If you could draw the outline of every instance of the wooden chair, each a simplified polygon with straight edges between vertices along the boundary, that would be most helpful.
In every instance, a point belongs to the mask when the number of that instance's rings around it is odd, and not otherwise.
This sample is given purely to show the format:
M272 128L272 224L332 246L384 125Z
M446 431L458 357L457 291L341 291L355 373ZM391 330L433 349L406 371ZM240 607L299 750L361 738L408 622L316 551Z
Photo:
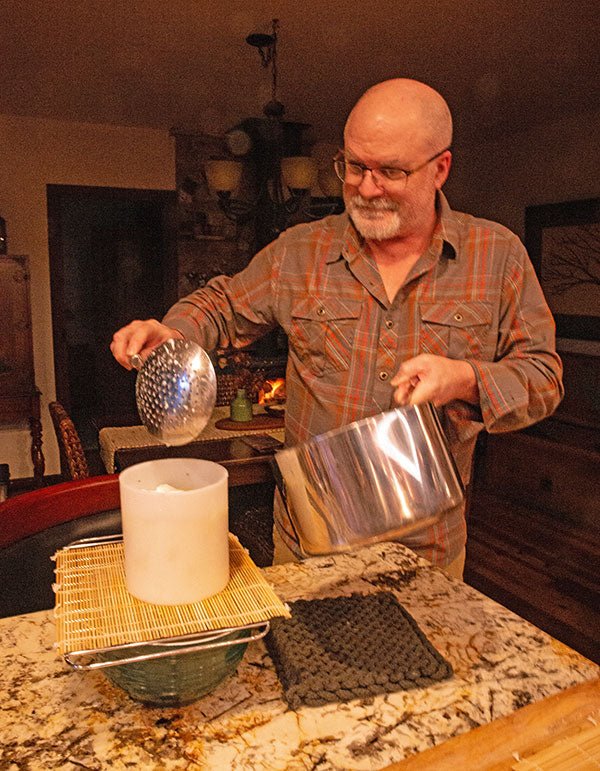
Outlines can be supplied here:
M64 479L71 480L84 479L90 476L90 472L86 456L78 433L72 420L60 402L54 401L49 404L49 410L54 427L58 443L60 455L61 473Z
M56 551L73 540L121 532L120 500L117 474L61 483L10 498L0 504L0 618L54 607L54 594L52 590L54 579L54 567L51 558Z

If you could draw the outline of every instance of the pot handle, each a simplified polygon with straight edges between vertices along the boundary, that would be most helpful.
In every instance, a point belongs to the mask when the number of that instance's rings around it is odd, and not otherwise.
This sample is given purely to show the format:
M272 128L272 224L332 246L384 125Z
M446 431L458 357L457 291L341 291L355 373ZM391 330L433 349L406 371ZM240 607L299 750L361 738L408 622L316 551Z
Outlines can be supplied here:
M276 486L284 506L287 518L294 532L293 535L284 527L282 521L276 520L276 526L286 535L288 539L296 544L301 554L303 552L296 529L292 519L288 505L285 483L278 464L274 456L269 459Z

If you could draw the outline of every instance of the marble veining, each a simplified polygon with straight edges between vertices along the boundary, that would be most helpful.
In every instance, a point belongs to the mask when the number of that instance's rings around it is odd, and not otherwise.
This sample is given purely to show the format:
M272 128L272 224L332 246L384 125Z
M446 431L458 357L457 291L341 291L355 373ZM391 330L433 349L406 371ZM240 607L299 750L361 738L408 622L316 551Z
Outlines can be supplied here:
M368 699L291 711L283 700L280 683L262 642L251 643L236 674L203 699L186 707L163 709L147 707L131 700L124 691L109 683L100 671L73 672L53 650L54 626L50 611L0 620L0 648L3 663L0 709L0 769L156 769L298 769L379 769L572 686L600 676L597 666L475 590L447 576L399 544L378 544L347 555L312 559L300 564L276 566L266 569L265 574L283 601L392 590L441 654L452 663L455 677L430 687L392 693Z

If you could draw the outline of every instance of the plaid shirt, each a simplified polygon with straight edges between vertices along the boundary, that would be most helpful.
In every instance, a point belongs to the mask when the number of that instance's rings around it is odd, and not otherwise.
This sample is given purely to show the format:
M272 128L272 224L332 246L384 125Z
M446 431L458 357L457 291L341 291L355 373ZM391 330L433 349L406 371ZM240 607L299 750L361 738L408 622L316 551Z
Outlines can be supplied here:
M452 211L440 193L438 222L430 247L416 262L393 301L389 301L377 267L345 213L291 228L255 256L248 267L233 277L219 277L177 303L163 321L210 350L221 347L246 345L279 324L288 335L289 351L286 378L286 441L287 445L393 407L391 380L402 362L422 352L468 360L476 372L481 405L451 402L440 412L445 431L464 484L469 481L475 440L482 427L493 433L518 429L542 419L554 410L562 396L561 363L554 349L554 323L531 264L520 240L502 225ZM402 540L435 564L446 565L457 556L467 539L463 505L450 513L438 524Z

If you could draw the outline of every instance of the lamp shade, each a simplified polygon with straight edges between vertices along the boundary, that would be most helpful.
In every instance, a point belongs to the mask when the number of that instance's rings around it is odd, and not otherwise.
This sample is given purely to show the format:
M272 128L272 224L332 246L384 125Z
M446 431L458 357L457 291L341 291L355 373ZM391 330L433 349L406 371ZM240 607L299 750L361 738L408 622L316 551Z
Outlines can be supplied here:
M302 156L284 157L281 162L281 169L283 178L287 186L291 189L304 190L312 188L317 179L317 166L313 158Z
M206 176L210 188L218 192L233 192L239 187L242 174L242 165L240 162L231 160L210 160L205 163Z

